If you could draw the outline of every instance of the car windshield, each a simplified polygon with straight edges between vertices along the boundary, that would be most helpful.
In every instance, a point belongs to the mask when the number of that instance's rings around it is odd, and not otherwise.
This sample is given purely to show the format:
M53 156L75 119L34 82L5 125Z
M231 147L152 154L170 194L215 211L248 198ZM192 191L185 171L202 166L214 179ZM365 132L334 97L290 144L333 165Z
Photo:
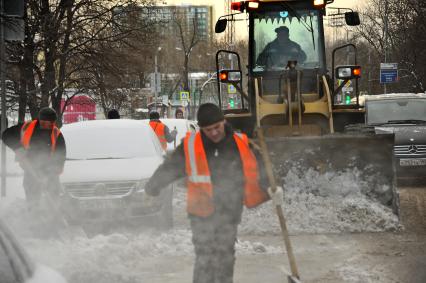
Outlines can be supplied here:
M253 61L255 62L253 72L260 72L269 69L284 69L287 65L288 60L297 60L300 67L307 68L319 68L318 31L318 11L298 9L289 12L285 10L259 14L254 14L254 31L255 49ZM287 39L281 40L282 36Z
M84 126L88 124L82 123L80 127L74 125L68 130L66 125L62 129L66 142L67 150L67 159L118 159L144 157L152 157L161 155L161 150L159 144L151 130L146 125L140 124L140 128L133 127L126 127L125 124L112 127L105 127L103 124L101 127L91 126Z
M413 99L405 98L403 99L396 99L376 100L372 100L367 102L367 124L369 125L380 124L398 121L399 122L408 121L419 121L426 120L426 99Z

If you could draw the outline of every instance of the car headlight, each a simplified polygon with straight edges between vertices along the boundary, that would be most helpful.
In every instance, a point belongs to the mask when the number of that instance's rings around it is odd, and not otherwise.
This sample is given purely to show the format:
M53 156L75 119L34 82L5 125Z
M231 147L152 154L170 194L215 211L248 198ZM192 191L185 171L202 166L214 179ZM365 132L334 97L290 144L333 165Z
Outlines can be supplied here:
M136 186L136 192L139 193L144 193L145 191L145 187L149 179L143 179L139 181Z

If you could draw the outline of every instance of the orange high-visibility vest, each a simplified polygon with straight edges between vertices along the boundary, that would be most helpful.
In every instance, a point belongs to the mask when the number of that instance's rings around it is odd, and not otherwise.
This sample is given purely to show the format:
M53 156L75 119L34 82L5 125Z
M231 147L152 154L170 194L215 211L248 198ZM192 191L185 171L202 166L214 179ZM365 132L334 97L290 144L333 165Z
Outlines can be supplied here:
M150 121L149 123L152 129L153 129L157 136L164 151L165 150L167 149L167 141L165 135L165 125L162 123L158 121Z
M30 142L35 128L38 122L38 120L32 120L34 121L25 122L21 128L21 132L20 137L21 135L21 143L24 148L27 149L30 147ZM56 149L56 143L57 139L61 132L60 131L55 125L52 129L51 134L51 152L54 152Z
M214 212L213 193L213 189L210 172L208 167L208 163L202 141L201 132L187 134L184 141L184 147L186 162L187 186L187 212L193 215L203 217L207 217ZM241 134L234 134L234 138L241 157L242 163L243 174L245 178L244 195L244 203L246 207L251 208L256 206L266 201L269 197L261 189L258 182L258 171L256 158L249 147L247 135Z

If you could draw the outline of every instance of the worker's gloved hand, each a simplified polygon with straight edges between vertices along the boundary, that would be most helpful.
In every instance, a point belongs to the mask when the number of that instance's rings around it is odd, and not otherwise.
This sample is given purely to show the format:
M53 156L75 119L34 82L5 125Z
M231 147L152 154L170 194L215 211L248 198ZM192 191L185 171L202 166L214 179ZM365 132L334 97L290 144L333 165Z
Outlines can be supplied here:
M270 186L267 191L270 197L274 205L274 206L278 206L278 205L282 206L284 202L284 197L283 188L280 186L276 186L276 191L274 192L272 192L272 188Z

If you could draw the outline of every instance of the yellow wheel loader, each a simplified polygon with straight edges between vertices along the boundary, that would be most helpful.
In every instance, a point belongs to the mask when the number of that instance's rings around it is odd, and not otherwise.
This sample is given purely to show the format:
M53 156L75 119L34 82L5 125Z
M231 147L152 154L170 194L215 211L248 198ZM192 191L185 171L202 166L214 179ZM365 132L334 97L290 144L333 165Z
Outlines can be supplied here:
M283 179L290 169L302 175L311 170L324 174L328 172L356 172L368 185L363 187L363 193L394 209L398 214L398 201L395 184L395 168L392 156L393 146L393 135L379 135L374 133L374 129L362 126L365 120L365 110L359 103L358 88L358 80L361 74L361 68L357 65L355 45L349 44L337 48L332 52L331 69L329 73L326 59L325 44L324 19L327 5L334 1L328 0L289 0L285 1L260 0L231 3L234 13L220 17L215 26L216 33L225 32L228 23L243 20L248 22L248 69L242 68L239 54L233 51L219 50L216 55L217 81L219 91L218 100L228 122L238 129L255 138L257 129L261 129L265 135L277 176ZM350 64L335 66L337 53L350 49L353 55ZM338 12L348 25L358 25L360 21L357 13L352 11L342 13ZM345 131L350 124L351 131Z

